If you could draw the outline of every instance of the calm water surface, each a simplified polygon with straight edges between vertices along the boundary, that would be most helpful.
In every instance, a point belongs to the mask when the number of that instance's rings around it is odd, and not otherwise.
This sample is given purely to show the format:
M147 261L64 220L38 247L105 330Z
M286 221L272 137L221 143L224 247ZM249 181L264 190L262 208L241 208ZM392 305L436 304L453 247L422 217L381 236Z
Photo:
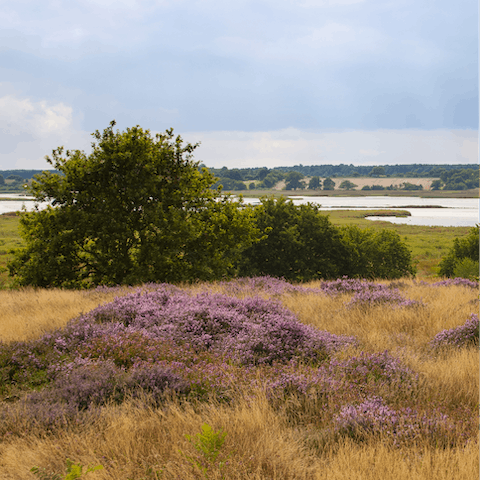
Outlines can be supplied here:
M291 198L295 204L304 204L310 202L320 205L320 209L328 212L341 209L363 210L392 209L400 209L409 211L412 216L403 218L389 217L366 217L371 221L388 221L398 224L433 226L475 226L479 221L479 199L443 198L397 197L384 196L366 197L308 197L292 196ZM34 210L35 202L26 200L31 197L16 194L0 194L0 214L20 210L25 207L27 211ZM244 202L248 204L259 204L259 198L245 198ZM15 198L15 200L2 201L2 198ZM47 203L39 204L39 208L45 208Z
M366 217L371 221L388 221L398 224L420 225L427 226L475 226L479 221L479 199L471 198L464 199L458 198L434 198L379 196L371 197L307 197L289 196L295 204L304 204L310 202L320 205L320 209L328 212L343 209L358 210L399 209L409 211L412 216L403 218L389 217ZM247 198L244 203L254 204L259 203L259 199Z

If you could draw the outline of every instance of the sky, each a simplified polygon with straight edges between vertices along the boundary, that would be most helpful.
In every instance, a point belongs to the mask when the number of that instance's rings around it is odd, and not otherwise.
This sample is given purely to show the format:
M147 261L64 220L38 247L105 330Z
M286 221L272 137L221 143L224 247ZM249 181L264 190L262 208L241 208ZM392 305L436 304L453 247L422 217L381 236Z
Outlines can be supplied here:
M478 81L478 4L469 0L253 0L0 0L0 170L50 168L43 157L59 146L90 151L91 133L106 128L114 118L120 130L137 125L156 133L171 128L188 143L202 143L195 151L195 159L212 168L235 168L333 164L370 165L424 163L477 163L479 110Z

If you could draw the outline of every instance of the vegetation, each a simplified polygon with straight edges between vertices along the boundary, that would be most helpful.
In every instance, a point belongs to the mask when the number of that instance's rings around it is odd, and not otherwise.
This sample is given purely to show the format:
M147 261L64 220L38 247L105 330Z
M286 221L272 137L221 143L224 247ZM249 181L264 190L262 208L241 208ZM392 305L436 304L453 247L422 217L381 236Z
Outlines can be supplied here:
M260 206L256 207L253 214L256 228L263 234L261 239L247 248L242 252L240 266L240 276L267 275L276 276L298 281L316 278L335 278L340 275L350 273L348 259L349 255L348 246L342 241L342 237L338 229L329 221L327 216L320 214L318 207L312 204L296 206L292 202L284 199L262 198Z
M453 245L446 256L441 260L439 267L439 274L446 277L460 276L473 277L478 278L479 274L479 224L475 227L471 228L469 234L463 238L454 240Z
M358 185L354 184L355 183L348 181L350 180L346 180L342 182L339 187L340 189L351 190L355 189Z
M327 177L323 182L323 190L334 190L335 184L335 182L329 177Z
M407 280L381 283L343 279L295 285L276 279L265 277L179 287L149 284L141 288L107 288L82 291L31 289L1 292L0 335L9 341L0 344L0 416L0 469L4 478L32 479L32 465L40 478L63 478L67 458L67 474L107 480L148 479L322 479L362 478L371 480L475 478L478 474L478 283L460 279L429 283ZM92 467L82 470L82 465L103 465L103 470Z
M411 178L434 177L439 178L445 172L468 170L478 170L478 165L474 164L415 164L375 166L377 167L350 164L330 165L300 165L302 164L291 167L277 167L270 169L265 167L234 169L229 170L226 166L220 169L210 168L211 173L218 177L224 178L228 176L228 172L235 171L239 178L235 179L244 181L251 180L263 180L270 172L285 174L292 171L298 172L305 176L310 177L316 176L324 178L329 177L357 177L378 176Z
M196 146L184 145L180 137L174 138L172 129L153 138L148 130L135 127L123 132L113 132L113 121L108 129L94 134L93 152L87 156L83 151L65 151L59 147L48 160L60 174L47 172L37 176L30 189L38 201L53 200L53 207L23 214L20 221L25 248L16 252L14 260L9 264L11 274L16 276L19 285L78 287L97 285L135 284L152 281L178 281L216 278L228 273L232 266L237 245L248 243L254 234L248 211L238 208L238 203L209 188L215 179L206 170L199 171L191 155Z

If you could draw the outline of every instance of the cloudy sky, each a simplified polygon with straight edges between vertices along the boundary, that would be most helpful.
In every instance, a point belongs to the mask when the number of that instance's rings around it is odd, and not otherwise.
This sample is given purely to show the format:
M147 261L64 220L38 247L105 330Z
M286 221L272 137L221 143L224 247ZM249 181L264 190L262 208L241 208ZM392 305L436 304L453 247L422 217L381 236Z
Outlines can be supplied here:
M0 0L0 169L47 168L44 158L56 146L89 151L91 131L105 129L113 118L120 129L138 124L155 132L172 127L188 142L202 142L194 157L211 167L237 167L323 164L478 163L478 5L473 0L251 0Z

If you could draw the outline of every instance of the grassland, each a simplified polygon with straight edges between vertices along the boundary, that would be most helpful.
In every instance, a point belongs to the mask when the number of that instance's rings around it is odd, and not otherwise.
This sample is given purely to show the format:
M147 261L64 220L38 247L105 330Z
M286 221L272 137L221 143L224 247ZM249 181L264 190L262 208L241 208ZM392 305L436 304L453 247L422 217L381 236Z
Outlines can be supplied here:
M292 362L244 365L232 361L222 364L214 354L201 357L195 371L195 360L183 358L178 375L191 375L192 385L202 387L203 396L167 395L157 404L144 397L127 398L122 402L107 402L56 424L47 422L37 407L46 379L32 374L46 368L42 362L70 362L73 356L88 352L94 338L83 345L79 336L52 332L66 327L70 319L131 290L110 289L85 292L33 289L0 292L0 337L9 341L0 346L1 369L18 367L17 384L4 385L0 399L0 479L23 480L34 478L29 471L35 464L49 480L64 472L67 458L82 465L102 465L104 469L84 475L93 480L191 479L351 480L470 480L479 476L478 439L478 347L474 343L433 349L431 341L441 330L459 328L473 312L478 312L478 289L461 282L444 284L420 283L407 279L377 285L386 300L390 292L416 303L403 307L396 300L381 302L369 301L350 306L355 296L375 288L365 281L356 284L315 282L297 287L269 279L244 282L207 283L161 291L162 302L176 298L187 311L195 301L218 301L220 294L235 299L223 304L222 315L211 313L209 328L217 324L215 318L229 318L225 305L240 304L239 312L272 301L272 310L278 301L304 325L355 340L314 363ZM214 433L225 432L225 443L205 442L206 450L195 448L204 424L211 426ZM97 328L113 327L123 315L115 307L111 316L99 312ZM113 337L108 351L127 361L125 337ZM346 429L338 418L351 412L358 416ZM85 391L69 385L66 399L74 400ZM148 354L150 345L138 343L131 355ZM145 336L149 326L145 323L153 303L140 316ZM86 377L95 364L76 362ZM39 391L28 404L20 399L34 389ZM4 362L11 350L17 352L13 363ZM132 316L129 333L139 339ZM44 349L43 345L56 345L58 355ZM156 287L148 285L143 295L154 292ZM289 314L281 311L283 327ZM375 411L380 396L385 404ZM27 344L14 344L13 340L25 340ZM305 379L310 379L309 387L303 389ZM79 338L68 345L67 338ZM120 299L114 304L122 309ZM206 302L200 310L205 315ZM80 331L71 326L70 332Z
M6 214L0 215L0 288L8 286L11 282L8 277L7 268L7 264L11 257L10 251L23 245L23 242L19 233L19 217L13 212Z

